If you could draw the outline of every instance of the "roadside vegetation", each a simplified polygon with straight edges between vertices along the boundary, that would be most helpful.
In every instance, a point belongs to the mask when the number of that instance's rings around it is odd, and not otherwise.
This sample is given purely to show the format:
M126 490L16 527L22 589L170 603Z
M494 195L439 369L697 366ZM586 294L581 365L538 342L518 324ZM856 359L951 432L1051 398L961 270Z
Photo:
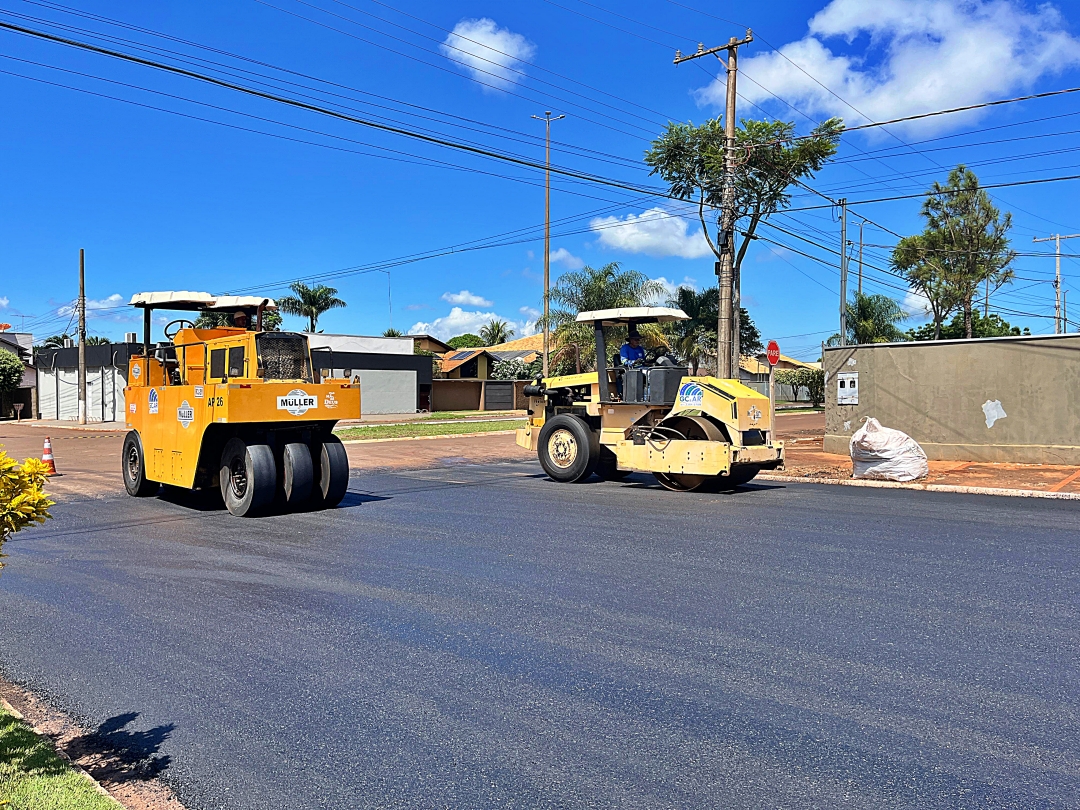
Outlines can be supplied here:
M9 810L121 810L121 806L111 798L99 793L88 779L76 771L58 755L50 741L35 733L23 722L0 706L0 809Z
M427 420L440 420L455 419L478 418L489 418L504 417L520 415L520 411L437 411L426 414L418 415L420 419Z
M475 421L431 424L422 422L405 424L375 425L345 428L334 432L344 441L353 440L363 440L430 436L468 435L514 430L525 426L526 419L500 421Z

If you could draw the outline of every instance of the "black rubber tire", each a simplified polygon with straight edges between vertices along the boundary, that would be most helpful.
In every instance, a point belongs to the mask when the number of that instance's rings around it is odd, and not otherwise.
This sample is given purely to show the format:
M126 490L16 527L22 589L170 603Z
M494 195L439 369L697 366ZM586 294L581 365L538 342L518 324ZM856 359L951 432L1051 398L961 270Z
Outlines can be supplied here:
M289 510L300 508L310 499L314 484L314 469L310 449L306 444L299 442L285 443L282 453L282 478L284 502Z
M749 482L760 472L761 468L755 465L740 465L732 468L730 474L716 476L714 484L715 488L720 491L730 490Z
M546 421L540 431L538 443L538 457L543 469L553 480L564 483L576 483L587 479L596 469L600 456L599 438L583 419L571 414L560 414Z
M144 450L138 432L133 430L129 432L125 438L122 455L122 470L126 492L133 497L147 497L156 495L160 488L160 483L147 479Z
M632 472L628 470L619 470L617 463L617 456L612 450L605 446L601 445L599 458L596 471L599 476L605 480L612 481L618 481L623 479Z
M349 464L346 451L340 440L335 436L331 435L320 442L317 446L318 460L317 481L312 493L312 500L324 508L333 508L339 504L347 492L349 481Z
M273 452L268 445L260 443L247 443L235 437L228 441L222 453L219 474L221 493L227 509L233 516L246 517L254 516L265 510L273 501L277 486L277 471Z

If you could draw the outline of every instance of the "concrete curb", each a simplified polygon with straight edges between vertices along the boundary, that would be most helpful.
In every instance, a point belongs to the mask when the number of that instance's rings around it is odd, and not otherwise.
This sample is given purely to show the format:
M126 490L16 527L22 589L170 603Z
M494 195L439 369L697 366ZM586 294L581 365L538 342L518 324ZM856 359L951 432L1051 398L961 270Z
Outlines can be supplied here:
M25 423L20 423L28 427L40 429L73 430L88 432L111 433L118 433L125 432L129 429L122 423L109 423L119 425L116 427L106 427L100 426L104 423L92 423L85 425L79 425L76 423L69 425L64 425L52 423L30 422Z
M451 439L462 438L472 438L482 436L489 436L512 435L516 434L516 430L501 430L499 431L490 431L471 433L447 434L443 435L408 437L395 437L376 439L364 439L342 440L342 444L359 444L427 440Z
M905 483L885 481L829 478L814 478L766 474L762 473L755 477L754 481L766 481L788 483L819 484L889 489L896 489L963 494L991 495L996 496L1076 501L1080 501L1080 493L1066 493L1034 490L994 488L950 485Z

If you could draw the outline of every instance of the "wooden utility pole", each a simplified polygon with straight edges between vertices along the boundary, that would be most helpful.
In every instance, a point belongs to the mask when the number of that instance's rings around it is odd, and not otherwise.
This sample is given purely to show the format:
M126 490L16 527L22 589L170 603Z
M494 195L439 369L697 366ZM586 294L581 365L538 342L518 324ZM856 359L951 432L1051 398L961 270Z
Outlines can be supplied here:
M1055 291L1055 334L1060 334L1064 331L1062 328L1062 305L1061 282L1061 253L1060 246L1061 240L1080 237L1080 234L1064 235L1057 234L1043 238L1034 237L1032 242L1044 242L1055 241L1056 265L1056 269L1054 285Z
M78 335L78 425L85 425L87 421L87 396L86 351L86 313L84 249L80 249L79 266L79 288L78 311L79 318Z
M542 371L545 378L549 373L549 347L550 335L549 312L550 270L550 156L550 125L552 121L563 119L566 115L560 115L552 119L550 111L545 111L544 117L533 115L532 118L545 121L546 131L545 214L544 261L543 336ZM606 359L597 358L597 368L602 369Z
M677 64L713 54L726 69L725 144L725 171L720 229L717 235L717 248L720 253L720 261L716 264L719 287L718 349L717 376L723 379L737 377L739 373L740 345L739 325L740 305L739 284L734 265L734 252L736 144L736 84L738 47L753 41L752 31L747 29L746 36L742 41L732 36L727 44L707 49L700 42L696 53L684 57L678 50L673 63ZM728 57L726 62L719 54L726 50Z
M848 253L847 240L847 205L846 198L842 198L837 202L841 208L841 238L840 293L840 329L839 338L841 346L847 346L847 278L848 266L847 257Z

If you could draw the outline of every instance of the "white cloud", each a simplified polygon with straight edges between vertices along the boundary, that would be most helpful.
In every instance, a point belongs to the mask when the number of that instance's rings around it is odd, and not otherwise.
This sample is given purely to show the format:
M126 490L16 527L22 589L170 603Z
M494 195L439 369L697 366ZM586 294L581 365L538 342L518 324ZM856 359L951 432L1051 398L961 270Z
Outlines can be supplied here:
M1041 79L1080 65L1080 41L1066 33L1063 16L1050 4L1039 5L1030 11L1014 0L875 0L871 14L864 0L833 0L809 21L807 36L779 48L786 58L771 50L740 59L740 72L754 80L739 83L739 93L755 104L776 103L772 93L811 115L843 117L853 125L866 120L820 85L826 86L874 121L980 102L1032 88ZM978 116L974 113L945 116L907 125L897 125L897 129L941 130ZM724 105L724 77L697 91L699 104Z
M0 296L0 308L7 308L9 304L9 298Z
M909 289L900 305L907 318L931 318L930 302L924 295L914 290Z
M522 62L532 59L536 52L536 46L523 36L500 27L490 18L462 19L439 47L443 55L461 64L470 76L480 82L502 89L521 82Z
M683 218L670 215L659 206L648 210L639 215L630 214L623 218L614 216L594 218L590 223L590 228L598 235L600 244L610 248L657 257L675 256L690 259L713 255L700 228L690 229L689 223Z
M527 306L523 306L519 308L519 313L529 319L534 320L540 317L541 313L539 309Z
M87 317L109 317L116 320L118 315L122 315L121 320L131 320L130 314L125 306L127 300L117 292L105 298L96 300L91 298L86 300ZM70 316L78 310L75 304L61 306L57 311L58 316ZM106 309L106 312L94 312Z
M584 267L584 261L580 258L573 255L565 248L562 247L550 252L550 263L560 263L571 270L578 270Z
M469 311L455 305L446 316L436 318L429 322L417 322L408 330L408 334L428 334L443 340L465 333L478 334L481 328L493 319L506 320L514 331L514 338L524 337L533 334L537 331L534 318L519 321L503 317L492 311Z
M697 286L696 280L686 275L681 282L676 282L662 276L654 279L664 287L661 304L674 296L679 287L686 287L696 290Z
M492 306L492 301L486 299L467 290L462 290L457 293L446 292L441 296L442 300L452 304L476 307L488 307Z

